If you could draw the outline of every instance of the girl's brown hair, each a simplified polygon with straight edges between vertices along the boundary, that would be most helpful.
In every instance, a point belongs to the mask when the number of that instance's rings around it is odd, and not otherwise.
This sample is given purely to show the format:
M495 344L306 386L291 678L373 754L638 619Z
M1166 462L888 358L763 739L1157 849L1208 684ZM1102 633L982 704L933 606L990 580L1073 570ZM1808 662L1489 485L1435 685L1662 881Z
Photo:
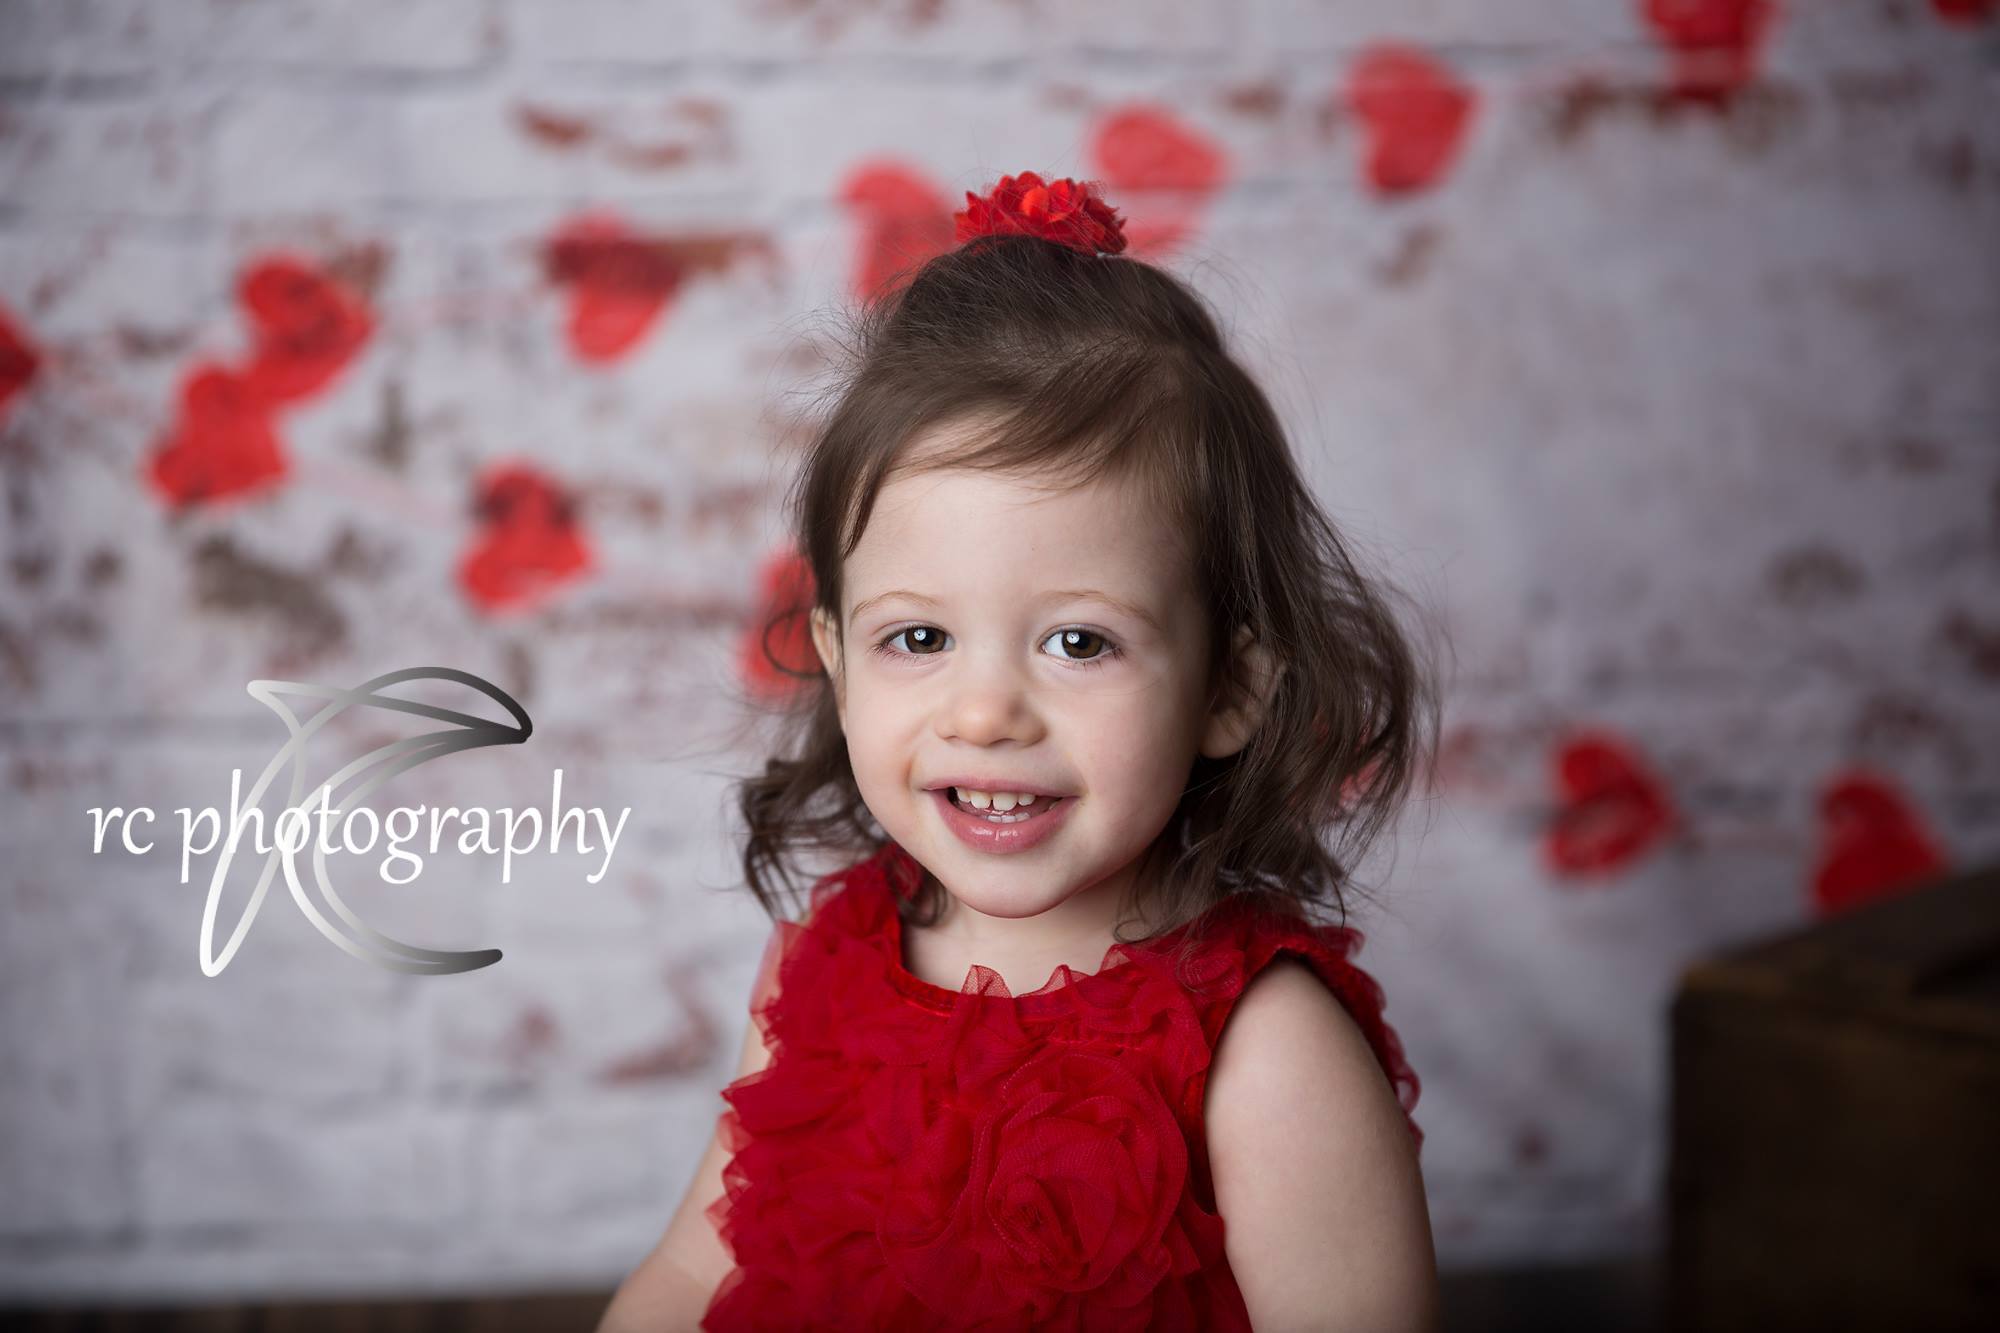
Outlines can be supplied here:
M787 501L793 538L811 573L813 603L839 623L844 558L856 547L888 472L964 465L1086 481L1102 475L1138 480L1179 524L1208 617L1211 689L1238 685L1232 645L1241 626L1273 650L1283 669L1260 724L1240 752L1220 760L1197 756L1185 793L1142 866L1147 917L1164 932L1235 893L1264 890L1284 908L1331 902L1344 913L1354 867L1434 757L1439 695L1428 657L1400 626L1381 590L1364 578L1300 475L1267 397L1229 354L1206 302L1174 276L1142 260L1086 253L1036 236L983 236L925 262L904 285L860 309L832 409L818 429ZM828 676L789 670L768 652L773 632L789 619L795 630L810 608L780 607L762 639L774 670L800 677L777 756L738 786L746 883L776 917L785 891L812 877L798 862L806 852L849 859L880 849L886 837L865 806L851 770ZM929 924L944 906L943 889L930 875L903 906L908 919ZM908 441L950 425L956 447L915 464L900 456Z

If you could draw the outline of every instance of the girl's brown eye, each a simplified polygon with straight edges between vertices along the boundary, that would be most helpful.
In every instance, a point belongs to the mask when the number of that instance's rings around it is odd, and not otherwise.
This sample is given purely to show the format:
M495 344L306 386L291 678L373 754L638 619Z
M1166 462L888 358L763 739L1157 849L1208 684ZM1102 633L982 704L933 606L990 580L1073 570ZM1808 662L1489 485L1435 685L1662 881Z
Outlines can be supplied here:
M944 638L943 633L934 627L918 626L904 630L891 637L905 639L912 655L929 655L941 649Z
M1090 660L1102 654L1105 646L1104 637L1096 632L1082 629L1066 629L1051 635L1049 642L1057 643L1060 655L1070 660Z

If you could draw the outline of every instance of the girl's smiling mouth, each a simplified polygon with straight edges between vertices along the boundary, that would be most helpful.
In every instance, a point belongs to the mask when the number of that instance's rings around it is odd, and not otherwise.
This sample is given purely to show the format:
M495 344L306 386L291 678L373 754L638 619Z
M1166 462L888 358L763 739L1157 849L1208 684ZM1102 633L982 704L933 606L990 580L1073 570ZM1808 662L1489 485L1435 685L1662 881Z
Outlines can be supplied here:
M945 785L929 792L947 827L966 845L982 852L1007 853L1027 850L1045 840L1062 825L1076 797L1006 792L990 793ZM962 794L968 790L973 792L970 801ZM1030 797L1025 803L1017 799L1021 794Z

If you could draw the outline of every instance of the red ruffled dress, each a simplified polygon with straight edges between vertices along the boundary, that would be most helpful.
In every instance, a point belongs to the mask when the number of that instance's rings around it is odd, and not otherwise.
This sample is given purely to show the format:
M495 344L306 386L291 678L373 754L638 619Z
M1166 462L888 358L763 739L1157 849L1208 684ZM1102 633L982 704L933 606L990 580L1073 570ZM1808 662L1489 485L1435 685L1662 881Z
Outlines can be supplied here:
M1043 988L1014 997L991 969L973 966L961 992L933 985L904 970L898 900L920 884L921 867L895 843L815 885L805 925L779 922L753 1014L773 1055L770 1065L723 1090L724 1192L707 1213L737 1263L712 1296L703 1330L998 1330L1249 1329L1248 1314L1227 1260L1208 1167L1202 1100L1211 1053L1235 998L1278 953L1303 958L1336 994L1364 1032L1408 1117L1420 1087L1383 1015L1382 988L1347 958L1363 942L1359 932L1288 917L1241 896L1209 910L1204 943L1180 978L1160 947L1182 933L1111 948L1100 971L1086 976L1060 965Z

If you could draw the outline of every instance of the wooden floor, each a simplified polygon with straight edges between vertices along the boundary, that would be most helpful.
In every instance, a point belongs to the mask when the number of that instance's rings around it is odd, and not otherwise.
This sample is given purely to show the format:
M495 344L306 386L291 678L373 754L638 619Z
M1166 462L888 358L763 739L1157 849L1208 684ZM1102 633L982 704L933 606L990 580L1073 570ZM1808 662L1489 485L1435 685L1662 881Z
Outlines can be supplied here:
M609 1291L483 1299L328 1302L132 1309L23 1310L0 1308L0 1331L19 1333L564 1333L567 1329L590 1333L611 1297Z
M591 1333L611 1294L607 1291L485 1299L303 1303L165 1308L34 1310L0 1306L0 1331L19 1333L567 1333ZM1570 1329L1601 1333L1658 1333L1664 1326L1658 1317L1654 1269L1649 1264L1452 1273L1443 1278L1446 1333L1562 1333Z

